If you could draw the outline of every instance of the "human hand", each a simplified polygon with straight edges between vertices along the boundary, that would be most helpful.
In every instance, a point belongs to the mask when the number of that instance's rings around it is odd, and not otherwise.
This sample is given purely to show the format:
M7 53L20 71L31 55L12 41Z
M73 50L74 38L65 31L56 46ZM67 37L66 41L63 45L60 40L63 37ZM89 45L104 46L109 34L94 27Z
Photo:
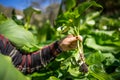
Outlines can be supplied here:
M64 51L65 51L77 48L77 43L78 39L80 41L82 41L82 36L77 36L69 35L63 39L59 41L59 47Z

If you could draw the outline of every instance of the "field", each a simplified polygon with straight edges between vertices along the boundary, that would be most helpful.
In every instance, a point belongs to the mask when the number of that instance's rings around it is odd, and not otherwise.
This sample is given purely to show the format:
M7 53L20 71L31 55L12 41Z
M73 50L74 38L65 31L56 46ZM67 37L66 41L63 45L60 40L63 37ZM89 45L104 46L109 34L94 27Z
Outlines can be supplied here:
M50 21L48 19L41 28L34 25L30 23L32 15L34 15L33 13L37 14L41 14L41 11L36 10L32 8L26 9L25 8L24 13L25 17L24 20L19 20L15 17L15 13L12 18L7 18L1 11L0 16L0 34L5 34L8 39L16 45L16 47L23 51L30 53L35 51L42 47L62 38L69 34L78 35L76 36L81 35L83 38L83 42L78 42L78 47L77 49L64 52L57 56L55 60L51 62L45 67L34 73L25 75L20 72L15 68L13 66L11 63L11 59L8 57L1 55L0 56L0 66L1 66L0 70L0 74L1 80L33 80L120 80L120 18L119 9L117 13L105 12L105 8L107 8L102 4L101 4L96 1L88 1L82 2L78 4L77 1L73 0L66 0L64 5L62 3L61 5L57 17L54 21L54 24L51 25ZM87 63L88 72L85 72L81 69L85 68L85 66L81 67L80 62L82 62L80 55L84 55L84 59L83 62ZM18 35L21 34L17 39L13 37ZM63 9L62 11L62 6L65 6L65 12ZM6 62L8 64L3 64ZM14 32L15 33L10 33L10 32ZM31 14L27 14L30 13L31 11ZM10 71L13 70L12 72Z

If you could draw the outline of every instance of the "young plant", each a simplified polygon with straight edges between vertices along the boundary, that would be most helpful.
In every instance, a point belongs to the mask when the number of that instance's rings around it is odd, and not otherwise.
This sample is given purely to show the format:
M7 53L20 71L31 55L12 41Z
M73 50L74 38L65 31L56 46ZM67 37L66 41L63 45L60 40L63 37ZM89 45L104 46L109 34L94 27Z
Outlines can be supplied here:
M75 5L69 8L68 11L67 11L63 13L59 14L56 20L56 26L60 26L58 29L59 32L60 30L60 33L69 34L69 33L75 35L75 36L79 36L80 34L80 28L86 26L87 22L83 22L82 20L82 16L81 15L84 11L92 6L98 7L102 8L102 6L98 4L94 1L89 1L91 2L87 1L89 2L84 2L79 5L75 8L74 9ZM78 41L77 44L77 53L79 53L79 56L78 63L80 66L80 71L82 71L84 73L88 72L88 69L86 64L85 61L84 53L83 48L82 42Z
M85 73L88 72L88 69L86 64L85 61L84 53L83 48L82 41L81 43L78 39L77 44L77 48L79 55L78 63L80 67L80 71ZM76 32L76 36L79 36L79 29L76 29L76 26L74 29L74 35Z

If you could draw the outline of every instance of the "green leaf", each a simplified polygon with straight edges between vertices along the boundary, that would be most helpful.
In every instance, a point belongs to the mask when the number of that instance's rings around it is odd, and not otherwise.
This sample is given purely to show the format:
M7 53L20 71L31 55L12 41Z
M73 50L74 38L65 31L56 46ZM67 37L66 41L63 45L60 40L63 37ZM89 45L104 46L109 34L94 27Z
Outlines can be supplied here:
M38 40L42 45L42 43L46 43L47 40L52 40L53 36L54 36L55 38L56 35L54 29L50 24L49 20L48 20L43 24L44 25L37 30L38 33L37 38L38 36ZM53 35L53 34L54 34L55 35Z
M97 79L100 80L114 80L111 76L106 73L104 69L102 64L96 64L89 66L89 70L90 74L91 75Z
M92 12L86 15L86 20L91 20L100 16L100 12L96 11L97 12Z
M68 71L70 74L71 75L75 77L80 77L78 76L82 73L79 72L79 67L77 66L73 66L75 67L69 67Z
M99 51L100 52L96 52L89 55L86 61L88 65L97 64L101 63L105 58L101 52Z
M91 2L84 2L77 7L76 9L78 12L80 16L85 10L86 10L92 6L98 7L102 9L104 8L99 4L94 1L89 1Z
M66 11L68 11L72 9L76 4L76 1L74 0L64 0L66 4L65 3L66 7Z
M0 24L6 20L7 18L4 14L0 12Z
M93 31L93 34L97 35L98 37L98 35L102 37L102 36L105 37L105 36L112 37L113 33L115 33L115 31L109 31L99 30L97 31Z
M59 79L54 76L50 76L50 78L46 80L61 80Z
M106 63L104 64L108 66L114 63L115 60L117 60L114 56L113 54L109 53L104 53L103 55L105 58Z
M97 31L92 31L92 36L94 36L96 40L96 43L102 45L109 45L113 46L120 47L119 33L120 32L114 31L109 31L99 30L95 30Z
M36 12L34 13L39 13L40 15L41 11L42 10L35 8L34 8L30 6L31 7L29 7L25 9L24 10L23 12L25 16L26 21L28 21L29 22L31 18L33 13Z
M96 25L95 24L95 20L88 20L86 21L87 25L92 26Z
M27 8L23 10L23 11L25 18L26 23L24 27L28 30L30 28L30 24L31 18L34 12L35 13L40 14L41 12L41 10L30 6L30 7Z
M38 48L36 44L38 43L36 39L34 37L32 33L26 30L22 27L16 24L13 20L9 19L4 22L5 23L0 24L0 34L2 34L12 42L17 48L22 49L25 51L29 52L29 48L30 49L33 47L37 47L35 48L39 49L39 46Z
M120 72L115 72L110 75L116 80L119 80L120 78L119 74L120 76Z
M97 44L95 38L91 37L88 38L87 37L84 44L89 48L91 48L97 50L105 51L112 52L116 52L116 53L120 51L119 48L120 47L114 46L106 46L105 44L105 46Z
M21 17L22 18L18 18L16 13L14 8L12 11L12 19L19 25L24 25L23 18L22 14Z
M7 56L5 56L0 53L0 79L3 80L29 80L31 79L25 76L14 67L11 61L11 58Z
M107 16L102 16L100 22L99 20L100 24L99 22L99 27L101 27L105 25L112 29L113 30L114 29L118 29L120 27L119 23L120 25L120 20L115 18L105 17Z

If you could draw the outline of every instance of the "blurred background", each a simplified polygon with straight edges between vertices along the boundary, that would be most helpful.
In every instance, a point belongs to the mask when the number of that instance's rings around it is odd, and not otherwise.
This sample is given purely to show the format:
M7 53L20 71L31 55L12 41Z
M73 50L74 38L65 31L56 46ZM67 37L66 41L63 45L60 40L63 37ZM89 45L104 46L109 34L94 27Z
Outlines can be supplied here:
M46 67L35 73L26 76L32 78L32 80L120 80L120 0L0 0L0 27L2 28L6 26L6 28L9 32L9 25L11 25L10 27L15 26L19 26L25 28L26 30L31 32L35 37L34 39L37 39L39 43L38 42L37 46L42 46L42 47L57 40L59 40L64 37L70 33L72 34L75 30L78 30L78 35L82 35L83 37L83 45L85 58L87 65L88 63L89 72L85 74L82 73L78 64L78 62L76 62L76 58L78 58L78 54L77 50L69 51L64 54L60 54L57 58ZM1 73L0 78L3 73L2 74L1 70L7 70L2 68L1 66L0 71ZM14 76L14 71L11 71L8 75L12 72ZM11 76L7 76L8 80ZM21 37L26 40L26 37ZM15 22L11 22L12 19ZM6 66L8 64L6 64L2 66ZM13 33L12 35L17 35ZM2 71L6 73L7 71ZM16 27L16 31L17 33L17 29ZM4 63L4 59L3 61L3 65ZM22 80L21 77L20 80ZM3 33L5 32L4 30ZM22 39L21 42L22 44ZM34 46L33 49L34 51Z
M0 12L3 12L6 16L10 17L12 16L12 12L14 8L17 15L22 17L23 15L23 10L31 6L32 7L39 9L42 11L42 14L34 14L32 18L32 23L33 23L37 25L38 26L42 26L43 22L48 19L51 21L52 24L54 19L55 21L56 16L57 16L60 5L62 4L64 8L65 2L64 4L65 0L12 0L13 1L9 0L0 0ZM112 15L116 16L119 15L120 11L120 0L94 0L96 1L104 7L103 13L104 13L108 15ZM86 0L76 0L77 4L82 3L80 2L88 1ZM36 21L40 23L38 23L36 24ZM63 3L61 2L63 1ZM117 15L114 15L115 14Z
M11 0L13 1L9 0L4 1L6 0L0 0L0 12L3 12L6 16L11 17L12 17L12 12L14 9L18 17L19 16L24 17L23 12L23 10L31 6L32 7L38 9L42 11L42 14L35 14L32 16L32 20L31 22L35 24L37 22L35 21L40 22L35 25L39 26L42 26L43 22L45 22L45 20L50 19L51 21L54 20L57 15L59 7L60 3L61 5L61 0Z

